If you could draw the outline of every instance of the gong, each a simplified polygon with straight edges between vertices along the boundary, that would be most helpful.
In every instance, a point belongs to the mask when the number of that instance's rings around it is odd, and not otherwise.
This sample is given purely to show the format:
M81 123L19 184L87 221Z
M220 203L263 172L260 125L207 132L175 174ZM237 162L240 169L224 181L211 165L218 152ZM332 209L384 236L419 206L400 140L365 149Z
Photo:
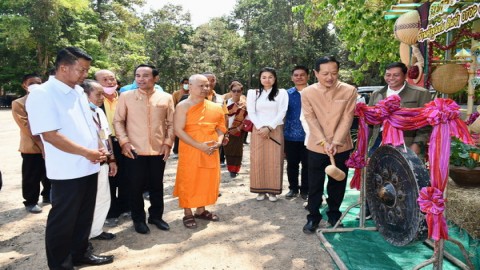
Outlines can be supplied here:
M366 197L370 211L375 222L378 230L385 239L388 242L395 246L404 246L418 240L422 241L426 239L428 232L425 216L420 210L417 201L420 189L430 185L428 172L421 161L413 151L403 146L395 147L387 145L378 148L373 154L370 159L367 170L366 187Z

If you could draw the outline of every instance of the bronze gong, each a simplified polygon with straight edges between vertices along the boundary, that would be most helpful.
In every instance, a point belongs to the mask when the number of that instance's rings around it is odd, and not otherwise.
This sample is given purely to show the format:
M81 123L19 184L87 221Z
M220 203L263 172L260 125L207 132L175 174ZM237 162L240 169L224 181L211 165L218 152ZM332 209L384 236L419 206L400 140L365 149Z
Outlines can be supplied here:
M428 230L424 214L420 210L417 201L420 189L430 185L429 176L428 172L422 162L413 151L403 146L395 147L388 145L378 148L373 154L370 159L367 170L366 189L366 197L370 211L379 231L386 241L395 246L404 246L416 240L425 240L428 234Z

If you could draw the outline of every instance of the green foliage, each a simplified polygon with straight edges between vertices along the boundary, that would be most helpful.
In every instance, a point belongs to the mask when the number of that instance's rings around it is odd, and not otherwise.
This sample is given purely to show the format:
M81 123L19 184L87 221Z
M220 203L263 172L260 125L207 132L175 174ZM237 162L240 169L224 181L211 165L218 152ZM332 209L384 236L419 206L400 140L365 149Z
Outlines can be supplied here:
M21 75L35 71L46 76L47 70L53 67L54 57L58 50L66 46L78 46L94 57L90 74L91 78L98 69L109 69L115 72L122 85L132 83L134 67L142 63L156 64L160 72L160 85L169 93L178 89L180 79L191 74L209 71L217 75L217 91L223 94L231 80L239 80L248 88L258 87L258 72L262 67L269 66L276 68L280 87L287 88L291 87L290 72L294 65L304 65L312 69L316 58L326 55L335 55L342 63L341 80L348 81L366 82L372 78L377 78L380 65L392 57L392 47L385 37L391 36L391 22L384 21L381 14L393 0L383 1L238 0L231 16L213 19L208 23L195 29L191 26L190 15L179 6L168 4L161 9L138 14L138 8L145 4L144 0L2 0L0 5L0 87L7 92L21 92L20 81ZM312 75L310 82L316 81Z
M452 138L450 149L451 151L450 164L456 166L464 166L470 169L474 168L479 166L478 162L471 157L471 153L480 154L480 148L470 145L466 144L462 142L457 138Z
M199 26L191 38L191 45L186 47L186 57L190 65L188 70L189 74L208 72L213 72L217 78L217 92L223 93L228 86L231 80L244 78L245 74L242 70L241 66L242 60L239 55L244 42L240 35L233 29L230 28L229 23L225 18L212 19L209 23Z
M302 11L305 12L305 20L310 26L317 27L324 26L331 23L334 27L335 31L343 45L349 52L348 58L354 63L352 74L354 82L360 85L372 85L372 82L379 82L385 66L391 62L399 60L398 49L399 43L394 39L393 32L393 27L394 21L383 19L383 12L389 8L392 4L396 4L397 0L348 0L344 1L330 0L313 0L304 5L297 7L296 12Z
M246 73L247 85L253 87L258 87L258 72L262 67L269 66L276 68L280 87L289 88L292 84L290 80L291 70L295 65L304 65L312 69L316 58L326 55L336 55L341 61L345 59L346 52L340 44L334 32L329 30L327 25L313 28L306 25L304 19L306 9L300 8L306 5L311 1L301 0L239 0L234 11L235 18L241 22L239 30L243 31L245 41L242 50L243 67ZM311 77L311 82L315 81Z
M146 43L145 51L150 60L155 66L159 67L160 75L160 82L165 91L171 92L178 90L179 82L182 77L188 76L187 70L190 64L186 54L187 50L187 45L190 44L190 38L193 33L192 27L190 24L190 13L184 13L182 7L168 4L161 9L145 15L141 23L143 29L145 29L144 35Z

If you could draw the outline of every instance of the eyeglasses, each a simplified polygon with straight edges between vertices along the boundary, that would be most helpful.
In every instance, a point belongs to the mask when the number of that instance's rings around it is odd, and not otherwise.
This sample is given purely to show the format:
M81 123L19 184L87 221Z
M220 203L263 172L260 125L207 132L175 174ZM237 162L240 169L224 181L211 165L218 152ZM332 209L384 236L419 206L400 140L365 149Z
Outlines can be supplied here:
M234 93L242 93L242 90L236 90L232 89L231 92Z

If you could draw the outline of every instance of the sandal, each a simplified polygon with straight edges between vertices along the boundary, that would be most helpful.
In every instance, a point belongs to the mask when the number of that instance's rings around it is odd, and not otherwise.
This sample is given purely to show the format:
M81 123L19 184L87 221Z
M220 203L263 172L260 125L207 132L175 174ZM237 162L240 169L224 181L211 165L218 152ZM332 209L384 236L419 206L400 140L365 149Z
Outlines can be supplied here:
M194 217L196 218L211 221L219 221L219 217L215 214L208 211L209 210L205 210L200 214L196 214L195 212Z
M186 228L193 229L197 228L197 225L195 219L193 215L183 216L183 223Z

